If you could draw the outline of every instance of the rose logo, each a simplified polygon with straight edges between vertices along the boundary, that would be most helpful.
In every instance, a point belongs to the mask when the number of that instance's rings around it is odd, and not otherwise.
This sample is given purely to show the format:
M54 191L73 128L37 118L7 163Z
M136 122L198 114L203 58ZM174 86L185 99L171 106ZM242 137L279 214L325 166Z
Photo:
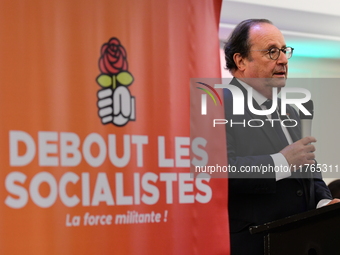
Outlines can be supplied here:
M125 48L122 46L117 38L111 38L108 42L102 45L101 50L101 55L99 59L99 69L101 73L96 80L101 88L97 93L98 99L97 105L99 109L98 114L101 119L103 124L111 123L117 126L125 126L130 120L135 121L135 97L131 96L128 86L132 84L134 80L133 76L129 73L128 68L127 56Z

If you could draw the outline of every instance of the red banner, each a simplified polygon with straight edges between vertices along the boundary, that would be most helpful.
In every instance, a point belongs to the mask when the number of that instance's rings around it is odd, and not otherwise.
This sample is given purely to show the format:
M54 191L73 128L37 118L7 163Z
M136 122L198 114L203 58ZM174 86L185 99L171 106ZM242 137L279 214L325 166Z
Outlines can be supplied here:
M1 36L0 115L1 177L4 183L0 187L0 254L90 254L229 254L229 245L226 179L194 178L190 175L190 152L192 148L190 141L190 77L220 77L218 27L221 1L171 0L167 1L63 0L0 1Z

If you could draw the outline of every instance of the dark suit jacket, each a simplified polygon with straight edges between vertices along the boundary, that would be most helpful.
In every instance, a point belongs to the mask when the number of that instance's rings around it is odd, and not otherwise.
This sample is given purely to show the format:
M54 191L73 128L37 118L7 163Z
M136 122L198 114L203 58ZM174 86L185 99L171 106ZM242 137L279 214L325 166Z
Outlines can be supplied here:
M299 173L293 175L292 177L276 181L274 172L269 172L265 173L229 173L229 210L232 254L263 254L263 239L250 236L248 231L249 226L258 225L302 212L307 210L316 208L317 203L322 199L331 199L331 195L326 185L323 181L320 174L310 174L309 179L300 178ZM248 127L247 121L251 119L260 119L265 120L267 116L257 116L250 112L247 105L247 91L239 83L235 78L231 83L241 89L245 97L245 111L244 115L233 115L233 100L231 92L227 89L224 89L224 101L226 117L228 121L227 128L227 136L228 164L239 169L243 166L275 166L270 154L279 153L284 147L274 129L270 125L269 121L264 121L265 125L262 127ZM297 113L292 107L288 106L286 111L291 119L295 119L298 123L297 127L287 128L294 142L299 140L301 136L300 120ZM246 127L242 125L238 124L232 126L228 125L231 121L241 123L246 120ZM254 99L253 104L255 108L261 109ZM257 247L262 247L261 251L256 251ZM242 232L249 236L239 235ZM255 125L253 121L251 125Z

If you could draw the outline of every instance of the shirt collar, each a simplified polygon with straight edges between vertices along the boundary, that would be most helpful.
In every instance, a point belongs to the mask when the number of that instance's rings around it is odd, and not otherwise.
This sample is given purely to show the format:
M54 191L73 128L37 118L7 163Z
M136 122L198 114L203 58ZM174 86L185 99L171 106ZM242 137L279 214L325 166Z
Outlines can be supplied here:
M254 99L258 104L260 107L265 101L269 100L267 98L257 91L258 90L253 89L253 95L252 95ZM236 78L239 83L247 90L249 89L247 88L251 88L251 86L240 80Z

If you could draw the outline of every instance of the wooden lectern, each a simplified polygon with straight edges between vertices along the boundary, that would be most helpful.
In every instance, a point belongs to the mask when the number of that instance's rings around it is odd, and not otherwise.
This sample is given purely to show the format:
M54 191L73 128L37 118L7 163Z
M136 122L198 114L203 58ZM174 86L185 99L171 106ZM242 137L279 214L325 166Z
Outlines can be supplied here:
M338 203L295 215L259 226L254 226L250 228L250 233L255 234L260 233L265 234L265 238L264 242L265 248L265 255L333 255L340 254L340 203Z

